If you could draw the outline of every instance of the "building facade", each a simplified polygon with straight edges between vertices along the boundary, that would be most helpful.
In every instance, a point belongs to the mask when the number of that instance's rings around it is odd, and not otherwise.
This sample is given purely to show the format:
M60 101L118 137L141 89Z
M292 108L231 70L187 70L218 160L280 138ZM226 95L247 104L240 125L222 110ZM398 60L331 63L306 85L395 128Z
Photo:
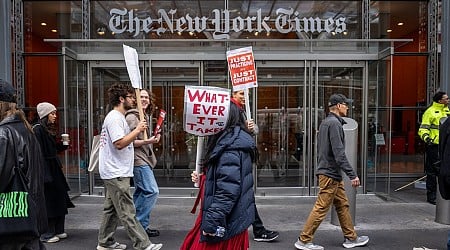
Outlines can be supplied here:
M154 172L163 192L191 195L193 189L189 174L195 167L196 146L197 138L183 131L184 85L216 86L231 89L226 59L226 51L252 45L257 71L258 87L250 90L251 111L260 131L255 137L260 156L255 166L255 186L257 195L316 195L317 179L314 173L316 162L316 132L327 111L327 99L333 93L342 93L355 101L348 115L358 122L357 155L357 170L363 184L362 193L388 193L399 180L412 180L423 176L423 156L424 146L417 135L421 115L433 92L438 88L439 20L439 1L377 1L365 0L343 1L242 1L227 0L215 1L200 0L194 1L39 1L11 0L11 35L13 84L19 89L19 100L31 121L36 118L35 105L43 101L54 103L59 109L59 129L70 134L72 146L61 158L73 193L95 193L102 183L98 176L87 172L91 138L100 131L103 119L109 110L106 91L112 83L129 81L122 50L122 44L137 48L144 87L152 90L156 97L157 108L153 117L157 117L160 109L167 110L161 141L154 149L158 162Z

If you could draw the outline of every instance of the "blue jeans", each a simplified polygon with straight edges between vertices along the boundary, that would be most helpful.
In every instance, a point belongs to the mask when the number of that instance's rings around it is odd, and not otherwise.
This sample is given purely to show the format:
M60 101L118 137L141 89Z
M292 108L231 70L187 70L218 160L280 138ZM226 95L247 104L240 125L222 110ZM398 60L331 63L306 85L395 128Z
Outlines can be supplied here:
M136 216L139 221L144 229L148 229L150 222L150 214L152 210L156 203L159 193L158 187L153 171L151 167L147 165L141 166L135 166L133 171L134 177L133 176L135 189L133 196L133 200L136 208Z

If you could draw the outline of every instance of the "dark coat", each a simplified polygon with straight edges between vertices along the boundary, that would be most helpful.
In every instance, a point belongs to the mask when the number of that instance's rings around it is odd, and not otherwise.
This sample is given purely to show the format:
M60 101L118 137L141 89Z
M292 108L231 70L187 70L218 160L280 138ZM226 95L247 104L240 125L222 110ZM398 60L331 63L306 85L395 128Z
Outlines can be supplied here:
M62 169L62 164L56 153L63 151L69 147L61 144L62 142L57 143L55 136L50 134L46 127L38 123L33 125L33 129L40 144L43 157L45 161L45 167L44 165L45 175L44 180L45 184L44 186L47 208L47 214L49 218L52 218L62 216L68 213L67 209L70 199L67 192L70 190L63 172Z
M213 242L224 241L244 231L253 223L255 216L255 204L253 188L252 162L252 158L255 148L255 142L251 135L246 132L239 127L235 127L232 131L226 132L219 138L215 147L210 156L206 177L204 199L202 210L202 217L201 230L210 233L215 233L218 226L224 227L226 231L224 237L214 237L201 235L201 241Z
M0 154L0 192L3 192L10 181L12 177L13 168L16 164L16 161L18 161L29 182L29 193L35 202L37 207L37 224L40 233L45 233L47 229L47 220L43 184L44 180L43 165L39 143L33 133L27 129L23 121L21 121L19 117L14 116L10 116L0 121L0 143L1 147ZM14 239L8 238L6 239L10 241Z
M438 178L439 188L440 193L443 199L450 200L450 119L447 118L445 122L440 126L439 131L439 154L441 157L441 161Z

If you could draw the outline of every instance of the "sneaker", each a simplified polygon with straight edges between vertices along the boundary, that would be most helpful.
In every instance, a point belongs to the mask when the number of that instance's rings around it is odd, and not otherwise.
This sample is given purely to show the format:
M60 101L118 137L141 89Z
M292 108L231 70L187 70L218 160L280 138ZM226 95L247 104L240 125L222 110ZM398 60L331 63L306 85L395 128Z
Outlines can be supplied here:
M128 247L124 244L121 244L117 242L114 243L109 246L105 247L98 245L96 249L99 250L115 250L117 249L124 250Z
M60 239L64 239L68 237L67 233L63 233L55 235Z
M156 237L160 235L160 232L158 230L154 229L147 228L146 230L145 230L149 238L150 237Z
M324 247L315 244L311 242L307 243L304 243L298 239L297 242L296 241L294 245L297 249L306 250L324 250Z
M254 240L258 242L269 242L274 240L279 237L279 233L275 231L272 231L264 229L260 234L254 234Z
M60 241L60 238L56 236L53 236L53 237L43 240L42 241L46 243L54 243Z
M162 248L163 244L159 243L160 244L153 244L153 243L144 250L158 250Z
M360 246L362 246L366 245L369 241L369 237L367 236L359 236L354 240L350 240L346 238L343 244L344 247L347 248L352 248Z

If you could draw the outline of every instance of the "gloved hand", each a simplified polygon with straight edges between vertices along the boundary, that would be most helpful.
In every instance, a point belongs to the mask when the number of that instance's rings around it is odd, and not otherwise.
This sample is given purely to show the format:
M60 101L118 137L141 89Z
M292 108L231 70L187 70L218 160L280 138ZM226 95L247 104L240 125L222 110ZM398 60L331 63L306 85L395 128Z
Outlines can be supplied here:
M428 137L425 139L425 143L428 145L432 145L433 144L431 139L432 138Z

